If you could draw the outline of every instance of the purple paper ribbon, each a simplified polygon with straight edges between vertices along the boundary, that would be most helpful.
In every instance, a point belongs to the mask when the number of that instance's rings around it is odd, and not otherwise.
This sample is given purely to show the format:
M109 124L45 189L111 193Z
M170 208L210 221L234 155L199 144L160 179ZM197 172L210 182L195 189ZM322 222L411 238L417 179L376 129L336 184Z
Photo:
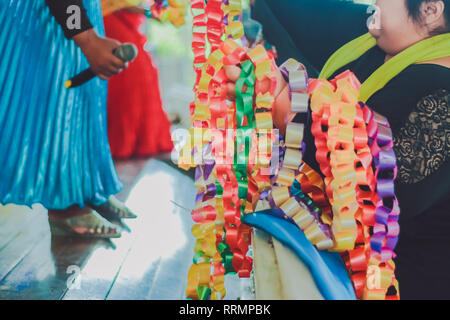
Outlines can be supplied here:
M393 138L391 129L388 120L383 116L373 111L363 103L360 103L364 116L366 122L369 139L369 145L373 157L375 169L375 175L377 178L377 191L379 199L376 205L375 218L375 224L373 228L373 234L370 241L371 247L373 250L381 254L381 261L385 262L395 257L394 249L397 243L400 229L398 222L400 211L398 201L395 195L394 181L397 175L397 171L396 158L393 149Z

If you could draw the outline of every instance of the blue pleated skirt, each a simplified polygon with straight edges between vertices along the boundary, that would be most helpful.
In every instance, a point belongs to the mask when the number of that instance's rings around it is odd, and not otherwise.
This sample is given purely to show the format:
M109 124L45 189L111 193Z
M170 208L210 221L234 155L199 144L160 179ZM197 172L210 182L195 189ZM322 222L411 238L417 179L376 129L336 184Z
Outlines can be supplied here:
M106 201L110 195L118 193L122 187L113 163L107 136L106 104L107 82L97 78L80 87L68 90L64 86L64 82L89 66L81 51L72 41L65 38L62 30L51 15L43 0L0 0L0 20L2 24L0 33L0 204L12 203L30 206L35 203L39 203L50 209L63 209L76 204L82 207L87 203L98 205ZM83 0L92 24L100 35L104 34L100 0Z

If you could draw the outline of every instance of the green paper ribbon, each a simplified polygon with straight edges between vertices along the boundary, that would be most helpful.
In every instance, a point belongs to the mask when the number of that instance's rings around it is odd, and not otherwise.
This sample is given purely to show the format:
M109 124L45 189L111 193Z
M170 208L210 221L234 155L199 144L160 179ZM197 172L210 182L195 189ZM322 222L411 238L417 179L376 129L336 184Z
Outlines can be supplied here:
M236 139L236 147L234 171L238 182L238 197L242 200L241 213L243 213L248 192L248 180L247 176L248 158L251 146L252 134L256 126L253 108L253 99L255 82L254 65L249 59L241 64L242 67L240 76L236 83L236 87L235 91L236 95L236 118L237 122ZM244 93L244 85L248 86L247 87ZM244 117L246 119L246 123L244 126Z
M223 188L220 183L219 180L217 180L215 181L216 191L216 195L220 196L221 195L223 194Z
M196 264L197 264L204 261L208 261L211 259L204 259L201 261L202 257L203 259L204 253L203 251L199 251L197 252L196 252L193 258L193 263Z
M310 197L302 191L300 182L298 180L294 180L294 181L291 187L291 193L294 197L298 197L302 199L304 198L307 206L311 209L319 214L319 216L320 216L322 212L320 208L315 204L311 197Z
M211 289L209 287L205 286L198 286L197 289L197 294L200 300L208 300L210 296L211 292Z
M233 255L229 246L224 242L218 243L217 250L222 257L222 261L225 269L225 274L235 274L236 272L233 267L232 265Z

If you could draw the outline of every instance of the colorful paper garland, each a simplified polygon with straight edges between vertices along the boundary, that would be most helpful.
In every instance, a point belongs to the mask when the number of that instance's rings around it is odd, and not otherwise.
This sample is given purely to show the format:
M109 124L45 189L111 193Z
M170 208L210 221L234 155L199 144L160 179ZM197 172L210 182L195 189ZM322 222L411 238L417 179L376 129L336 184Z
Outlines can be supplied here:
M195 87L196 99L191 106L193 132L200 130L202 138L193 137L193 155L206 149L212 150L215 159L233 160L234 166L213 163L197 167L196 185L200 189L196 208L193 212L194 221L201 223L192 229L197 241L194 263L189 273L188 297L197 299L224 298L223 274L236 270L244 277L249 275L252 261L246 254L250 240L249 228L240 223L242 215L253 212L261 194L267 194L271 183L259 170L270 161L271 150L259 159L257 149L270 149L272 123L270 113L273 102L274 79L273 75L274 65L261 46L247 54L233 42L221 42L225 29L225 38L241 36L238 26L230 27L230 22L238 22L238 1L205 1L191 0L192 7L197 13L194 17L194 66L197 76ZM301 125L288 123L285 154L276 181L278 185L271 193L272 206L277 206L281 216L287 216L303 230L308 238L318 248L342 252L358 298L373 299L398 299L398 284L394 275L393 252L398 236L398 205L393 190L393 180L396 174L395 159L393 152L386 119L370 111L368 107L358 103L359 81L348 71L330 82L323 80L313 80L310 85L313 132L317 149L317 159L325 176L325 185L320 182L320 177L305 164L300 165L301 146ZM224 96L226 79L222 66L241 64L242 71L236 87L237 103L228 104ZM301 112L306 112L304 105L308 98L297 94L296 85L301 78L289 76L297 71L298 65L291 60L281 72L289 80L293 107L301 106ZM268 77L273 85L267 93L258 92L258 80ZM372 289L367 286L372 269L379 272L380 283ZM206 38L213 50L206 60ZM385 297L389 287L396 287L396 293ZM226 147L232 140L235 148L231 153ZM261 136L255 129L270 130ZM372 172L372 156L375 160L376 173ZM230 128L234 130L230 137L224 130ZM215 129L214 133L208 132L210 128ZM393 172L387 179L387 172ZM326 228L331 224L331 232Z

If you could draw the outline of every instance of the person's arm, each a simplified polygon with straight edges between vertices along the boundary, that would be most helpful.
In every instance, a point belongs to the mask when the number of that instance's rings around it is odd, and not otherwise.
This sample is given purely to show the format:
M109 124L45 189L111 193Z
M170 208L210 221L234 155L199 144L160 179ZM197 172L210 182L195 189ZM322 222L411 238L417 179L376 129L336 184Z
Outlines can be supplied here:
M277 53L277 64L280 65L288 59L292 58L303 63L307 69L310 76L315 78L319 76L319 71L304 57L299 51L290 34L286 30L265 1L261 0L257 0L251 9L251 18L259 22L263 27L263 37L265 41L275 46Z
M51 13L54 17L63 30L66 37L68 38L72 38L76 35L85 31L93 28L93 27L87 15L87 13L81 0L45 0L48 7ZM74 13L78 11L73 11L73 8L78 8L80 16L80 26L72 27L71 23L68 23L70 18Z
M263 25L265 35L273 33L274 24L265 22L267 16L273 15L281 26L280 31L270 36L272 44L280 48L285 48L285 40L290 38L295 44L300 55L304 56L307 61L298 61L312 64L319 71L331 55L344 44L367 32L367 20L370 15L367 11L369 6L343 0L256 0L252 12L254 19L260 21Z
M276 83L276 87L273 93L274 103L272 110L273 123L283 137L284 137L287 124L292 119L295 114L292 113L290 107L290 93L288 84L284 79L279 68L276 68L275 73ZM227 98L231 101L235 101L236 97L235 93L236 83L241 73L241 69L236 66L225 66L225 73L228 79L227 88ZM270 89L271 83L269 79L263 79L260 85L260 89L262 92L266 92ZM246 86L244 85L244 90L246 90Z
M112 39L103 38L98 36L94 30L83 4L82 0L45 0L49 10L63 30L66 37L73 40L80 48L88 60L91 69L96 75L105 80L118 73L125 67L125 63L114 55L113 52L120 44L120 43ZM80 12L80 25L73 28L69 21L72 15ZM75 12L71 6L76 6Z
M143 8L138 6L132 6L122 9L124 10L133 13L137 14L146 15L146 9Z
M404 221L424 212L437 203L449 193L450 187L450 171L448 137L448 125L450 101L450 90L441 90L421 99L411 113L398 133L394 135L394 150L397 158L398 174L396 181L396 191Z

